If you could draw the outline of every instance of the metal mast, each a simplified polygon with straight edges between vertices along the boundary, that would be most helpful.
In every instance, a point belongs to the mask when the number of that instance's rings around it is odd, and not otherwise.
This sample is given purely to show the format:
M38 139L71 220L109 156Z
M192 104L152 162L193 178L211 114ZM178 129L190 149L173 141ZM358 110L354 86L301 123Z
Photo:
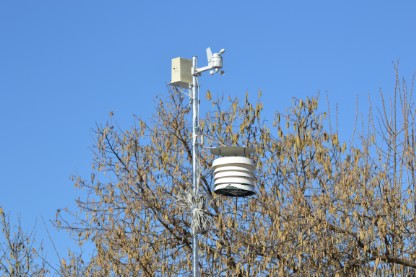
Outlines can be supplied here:
M192 146L193 178L193 191L195 198L198 194L198 184L197 175L199 171L198 168L198 154L199 154L197 141L199 133L199 91L197 77L198 76L197 69L197 58L195 55L192 59L192 88L191 90L192 94L191 96L193 109L192 120ZM199 277L199 272L198 259L199 261L198 252L198 235L196 231L192 230L193 235L192 244L193 273L193 277ZM192 211L192 221L195 221L194 211Z
M206 48L208 65L200 68L197 67L197 58L195 55L192 60L184 59L179 57L172 60L172 78L171 85L184 88L190 88L189 95L192 102L192 156L193 172L192 176L193 180L193 199L196 203L199 199L199 185L198 181L199 177L199 146L198 139L200 135L199 116L199 107L200 103L199 96L199 90L198 77L204 72L209 70L211 75L217 73L223 76L224 72L222 69L223 64L221 55L226 51L222 49L217 53L213 54L210 48ZM196 226L199 226L196 215L198 211L195 203L192 208L192 255L193 277L199 277L200 273L199 271L198 242L198 231Z

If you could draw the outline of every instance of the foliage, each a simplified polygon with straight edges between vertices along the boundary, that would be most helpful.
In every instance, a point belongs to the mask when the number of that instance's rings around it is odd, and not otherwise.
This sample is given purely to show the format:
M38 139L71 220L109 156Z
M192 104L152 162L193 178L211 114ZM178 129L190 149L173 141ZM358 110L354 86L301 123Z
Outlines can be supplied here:
M36 247L34 239L35 236L33 231L27 234L23 230L20 223L14 228L10 225L10 220L1 207L0 208L0 225L1 229L0 238L0 276L17 277L22 277L31 276L38 277L45 276L49 272L46 262L41 258L42 246Z
M368 122L355 143L348 146L328 124L326 113L318 113L318 98L297 99L287 113L276 113L272 127L261 119L263 105L260 100L253 105L247 97L241 102L237 99L212 99L207 93L207 100L213 105L200 123L206 146L215 141L222 145L252 146L257 150L253 158L257 166L257 196L242 200L230 199L212 194L212 174L210 168L213 157L206 148L201 150L200 192L207 198L206 213L213 223L211 229L200 235L200 269L203 276L235 275L240 276L385 274L411 274L416 268L415 184L416 150L414 91L398 79L389 107L384 97L375 117L370 110ZM84 274L94 276L172 276L185 275L191 271L192 236L189 213L184 212L175 199L185 191L189 191L192 183L192 153L189 98L178 92L170 91L167 99L159 99L152 120L137 119L131 129L123 130L111 122L96 128L97 142L94 149L93 171L89 179L76 178L75 185L88 193L87 197L76 202L80 210L57 214L56 224L75 233L81 241L92 241L96 248L96 254L86 267Z

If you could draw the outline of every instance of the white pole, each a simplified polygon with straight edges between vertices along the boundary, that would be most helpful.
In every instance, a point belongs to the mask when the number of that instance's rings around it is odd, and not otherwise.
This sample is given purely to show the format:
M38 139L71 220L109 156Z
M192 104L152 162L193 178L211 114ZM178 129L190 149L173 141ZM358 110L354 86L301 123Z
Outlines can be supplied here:
M193 77L192 92L193 116L192 128L193 132L192 139L192 144L193 176L193 188L194 196L197 196L198 192L197 176L198 168L198 163L197 156L198 154L197 143L199 123L199 101L197 77L196 68L197 70L197 58L195 55L192 59L192 73ZM193 260L193 277L199 277L198 258L198 235L193 229L193 233L192 248L193 252L192 256ZM196 220L194 217L194 212L192 212L192 221Z

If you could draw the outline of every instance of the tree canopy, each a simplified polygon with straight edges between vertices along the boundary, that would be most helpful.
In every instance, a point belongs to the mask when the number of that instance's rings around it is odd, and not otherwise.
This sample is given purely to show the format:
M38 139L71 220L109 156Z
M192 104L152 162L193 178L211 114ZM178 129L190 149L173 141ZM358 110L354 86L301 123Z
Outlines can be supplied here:
M397 77L395 91L386 97L380 92L380 100L368 113L368 118L350 142L342 142L335 128L328 123L328 115L318 109L319 98L296 99L286 112L276 112L271 124L262 118L263 106L260 95L256 103L250 102L247 95L242 101L235 99L215 99L207 92L206 99L211 105L208 113L203 115L200 123L204 146L221 145L252 146L256 151L252 158L256 164L256 196L242 199L227 198L213 194L213 181L210 167L214 158L205 147L200 150L200 190L205 199L205 216L213 224L199 236L201 276L257 276L296 275L407 274L416 270L415 179L416 159L415 107L413 89ZM192 146L189 98L183 93L170 89L166 96L158 99L152 120L136 118L131 128L122 129L111 119L106 125L97 125L92 172L90 178L75 177L75 185L86 192L86 196L76 201L79 209L57 212L56 224L75 233L81 242L92 241L96 250L92 258L83 265L69 264L65 268L68 275L82 271L84 275L97 276L172 276L185 275L191 271L192 237L190 212L178 203L178 197L192 188Z

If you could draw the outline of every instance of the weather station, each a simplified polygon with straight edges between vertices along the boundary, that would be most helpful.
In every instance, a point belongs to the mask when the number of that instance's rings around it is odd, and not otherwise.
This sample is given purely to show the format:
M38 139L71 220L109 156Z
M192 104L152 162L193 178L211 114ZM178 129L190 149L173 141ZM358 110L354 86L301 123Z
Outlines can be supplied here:
M212 53L211 48L206 49L208 65L203 67L198 68L196 56L192 57L192 60L179 57L172 59L171 76L171 80L170 85L180 88L189 89L189 96L192 106L192 155L193 171L192 175L193 181L192 199L201 199L199 192L199 147L203 146L201 129L199 123L199 87L198 78L204 72L209 71L212 76L217 73L224 75L222 55L226 52L223 48L217 53ZM215 159L212 164L214 179L214 193L228 197L247 197L255 194L255 166L249 155L254 153L254 149L245 147L231 146L222 146L211 149L211 154L221 157ZM198 254L198 235L197 228L192 228L193 237L192 244L192 254L193 276L199 277ZM192 212L192 226L199 225L197 213L197 204L191 206Z

